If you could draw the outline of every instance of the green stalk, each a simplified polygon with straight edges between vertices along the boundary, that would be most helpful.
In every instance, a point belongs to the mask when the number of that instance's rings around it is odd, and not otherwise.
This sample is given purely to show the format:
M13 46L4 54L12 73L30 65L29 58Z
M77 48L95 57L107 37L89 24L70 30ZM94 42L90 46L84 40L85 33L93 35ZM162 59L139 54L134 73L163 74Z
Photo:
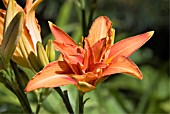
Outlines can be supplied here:
M79 112L77 113L82 114L84 113L84 101L83 100L84 92L79 91L78 93L79 97L78 101L79 100L78 106L79 104Z
M36 93L38 100L38 102L36 108L36 112L34 113L38 114L40 110L42 103L48 96L50 93L51 95L52 88L43 88L39 90L40 91Z
M13 71L14 69L15 81L14 83L16 84L15 88L16 86L16 89L14 88L16 96L17 96L20 102L22 107L23 107L24 111L28 113L32 113L32 111L30 105L30 104L24 91L25 86L24 85L21 74L20 73L16 64L17 63L15 63L11 61L11 64Z
M15 78L19 86L19 87L23 92L24 94L24 88L25 88L22 78L23 78L20 73L16 64L16 62L15 64L12 60L11 62L11 66L14 71L16 77Z
M82 23L83 35L85 38L87 36L87 32L86 23L85 10L86 9L82 9Z
M67 92L66 91L64 95L60 87L55 87L54 89L56 90L62 99L65 105L67 110L69 113L70 114L74 114L74 112L70 103L70 101L69 101Z
M7 87L10 91L16 95L25 113L33 114L32 113L32 111L27 98L26 99L26 95L19 89L18 89L11 87L12 86L8 83L4 83L5 87ZM17 86L15 85L14 85L15 87Z
M33 113L31 109L30 105L26 96L25 93L24 93L19 89L17 90L15 90L15 94L18 98L22 107L23 108L25 113L31 113L29 114Z
M41 106L41 104L42 104L39 100L38 103L36 107L36 111L35 114L38 114L40 110Z
M3 75L6 75L5 78L6 81L5 81L4 85L14 93L17 97L20 102L21 105L25 113L32 113L32 112L29 102L25 93L24 92L24 91L19 84L17 80L19 80L18 78L20 77L16 77L16 75L19 76L18 72L12 70L16 70L15 68L13 69L9 66L5 69L6 73Z
M86 17L85 6L85 2L82 1L84 0L79 0L79 2L81 6L80 5L81 11L81 17L82 17L81 21L82 27L83 36L86 37L87 35L87 30Z
M42 89L38 90L38 92L35 92L37 97L38 103L37 102L35 114L38 114L41 108L41 105L43 100L40 100L43 98L41 97L43 93L42 94L42 90L39 94L39 91Z
M88 21L87 30L89 30L92 24L93 16L96 8L97 2L97 0L92 0L90 4L91 8L90 6L90 13Z

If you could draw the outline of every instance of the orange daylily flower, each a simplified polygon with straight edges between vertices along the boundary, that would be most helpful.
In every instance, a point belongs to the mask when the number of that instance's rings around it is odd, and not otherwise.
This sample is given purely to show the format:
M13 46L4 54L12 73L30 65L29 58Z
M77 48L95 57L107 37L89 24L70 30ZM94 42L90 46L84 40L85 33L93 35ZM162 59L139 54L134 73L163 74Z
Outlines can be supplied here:
M114 40L114 29L112 29L112 24L110 20L105 16L101 16L95 20L89 32L89 35L84 40L84 47L77 46L75 42L71 39L72 38L59 28L50 22L49 23L50 28L55 38L53 44L56 50L61 52L64 61L57 61L50 63L41 71L34 76L29 82L25 90L27 92L40 88L44 88L61 86L69 84L74 84L78 90L85 92L91 91L91 90L95 89L96 85L101 82L108 78L111 74L122 73L129 74L138 78L142 79L143 77L139 69L128 57L132 54L146 42L150 39L154 32L152 31L142 34L125 39L113 44Z
M9 24L15 15L19 12L23 12L24 14L24 29L21 37L14 53L11 59L18 64L25 67L30 68L31 66L29 65L31 65L29 61L30 57L28 57L32 54L36 55L37 54L36 49L36 44L38 41L41 42L40 29L40 28L37 22L38 22L36 18L35 17L35 11L38 5L38 4L42 2L42 0L36 0L34 3L33 0L27 0L26 3L24 10L22 7L17 4L15 0L3 0L3 2L5 6L7 9L6 11L1 9L0 10L0 45L2 42L3 36ZM21 48L22 46L22 50Z

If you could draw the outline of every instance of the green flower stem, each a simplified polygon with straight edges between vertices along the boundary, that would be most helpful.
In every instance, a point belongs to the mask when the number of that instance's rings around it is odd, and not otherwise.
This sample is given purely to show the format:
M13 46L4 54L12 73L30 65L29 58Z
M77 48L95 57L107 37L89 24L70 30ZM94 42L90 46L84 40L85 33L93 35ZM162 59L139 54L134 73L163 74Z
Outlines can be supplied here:
M66 89L64 92L63 90L64 95L68 102L69 100L68 93Z
M36 108L36 112L34 113L38 114L40 110L42 103L48 96L50 93L51 95L52 88L42 88L44 89L39 89L36 93L38 100L38 102ZM38 93L38 91L39 91L39 92Z
M18 69L17 64L11 61L11 66L14 71L15 75L15 78L18 84L20 89L23 90L24 93L24 91L25 86L22 79L23 78L20 73Z
M35 91L38 101L36 108L35 114L38 114L41 108L41 105L43 101L41 95L42 97L43 92L41 90L40 94L38 89L36 93Z
M21 89L19 84L17 80L18 80L16 76L16 75L19 76L19 74L17 74L18 72L16 74L16 71L12 71L14 70L9 66L5 69L4 75L3 73L5 80L4 85L15 94L20 102L21 105L25 113L32 113L32 111L28 100L26 94L25 94L23 89ZM13 69L15 70L17 69Z
M79 98L78 97L79 103L78 102L79 107L79 111L78 109L79 112L77 113L82 114L84 113L84 104L83 97L85 93L80 91L78 92L79 96L78 94Z
M30 105L30 104L24 91L25 86L24 85L23 80L22 82L22 77L20 73L16 64L17 63L15 63L11 61L11 63L12 69L10 70L14 69L12 70L14 71L10 71L11 72L15 71L14 72L13 76L14 74L15 78L15 81L13 82L15 86L14 85L14 90L15 94L18 98L20 102L22 107L23 107L24 111L28 113L32 113L32 111ZM12 76L12 73L11 74Z
M33 114L32 113L32 111L29 103L27 98L26 97L25 93L24 93L19 89L18 89L11 87L12 86L6 83L4 85L12 92L16 95L25 113Z
M83 36L86 37L88 32L87 31L86 17L85 4L86 3L82 1L84 0L79 0L81 12L81 18L82 16L81 20L82 28Z
M61 97L65 105L67 110L70 114L74 114L74 112L70 103L67 92L64 92L64 95L60 87L55 87L54 89L56 90Z
M38 114L40 110L41 106L41 104L42 104L39 100L38 103L36 107L36 111L35 114Z
M85 13L85 9L82 9L82 23L83 35L85 38L87 36L87 32L86 21Z
M15 92L15 94L18 98L22 107L23 107L25 113L27 113L31 114L32 112L30 105L25 93L23 93L23 90L22 92L19 88L18 90L14 90Z
M91 20L93 20L93 16L96 8L97 2L97 0L92 0L90 4L90 12L88 21L87 30L89 30L93 21Z

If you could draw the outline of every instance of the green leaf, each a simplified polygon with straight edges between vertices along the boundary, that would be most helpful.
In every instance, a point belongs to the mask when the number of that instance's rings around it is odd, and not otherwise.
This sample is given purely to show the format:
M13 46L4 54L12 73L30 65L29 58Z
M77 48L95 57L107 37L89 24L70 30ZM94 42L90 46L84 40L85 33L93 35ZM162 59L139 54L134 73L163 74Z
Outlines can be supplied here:
M15 105L20 106L19 102L16 96L8 89L1 83L0 84L0 95L1 101L0 99L0 104L7 103L13 105Z
M115 114L113 113L117 114L121 114L125 113L125 112L115 97L111 95L107 88L102 87L104 86L98 85L96 89L93 91L86 93L84 99L89 98L91 98L86 102L85 107L85 113L103 114Z
M61 7L58 15L55 23L56 25L62 28L62 27L68 23L70 15L71 15L72 8L73 4L73 0L66 0Z
M170 104L170 99L169 99L161 103L160 104L160 108L165 111L165 112L170 113L170 106L169 108Z

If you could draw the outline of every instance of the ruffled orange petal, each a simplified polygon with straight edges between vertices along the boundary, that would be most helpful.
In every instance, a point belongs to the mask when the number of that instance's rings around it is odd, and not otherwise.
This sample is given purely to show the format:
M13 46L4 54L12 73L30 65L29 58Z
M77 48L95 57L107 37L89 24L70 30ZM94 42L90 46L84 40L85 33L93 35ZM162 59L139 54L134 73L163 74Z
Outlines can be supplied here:
M84 53L84 49L80 47L79 47L76 45L69 44L65 43L61 43L61 42L54 40L56 41L53 41L54 48L58 51L60 51L62 53L67 53L69 55L75 55Z
M85 48L84 60L84 64L83 68L84 66L83 70L86 70L87 69L88 71L91 65L94 65L95 60L94 59L94 54L93 56L92 48L89 43L87 39L83 40L85 41L85 45L84 50Z
M149 40L152 36L154 32L155 31L151 31L149 32L135 36L128 38L125 39L118 42L111 47L110 53L108 59L107 58L107 63L113 62L119 58L121 56L129 57L132 54L139 48Z
M100 62L102 59L104 52L105 54L106 44L106 38L104 38L95 43L92 47L93 54L95 55L94 58L95 58L95 62Z
M82 65L83 59L83 55L76 55L70 56L64 55L63 59L66 61L75 74L80 74L82 71L79 65Z
M83 64L84 54L83 55L84 51L83 48L79 47L75 45L70 44L60 43L56 41L53 41L53 44L56 50L61 52L63 54L63 58L68 64L72 69L73 70L75 74L79 74L81 71L80 72L78 64L82 64L81 65Z
M105 16L101 16L97 18L93 23L89 32L89 34L87 38L89 42L90 46L92 46L99 40L103 38L105 38L112 35L112 31L111 30L112 26L112 22L106 17Z
M110 64L107 69L104 70L102 76L105 76L118 73L122 73L129 74L136 77L140 79L144 78L143 77L141 73L136 64L132 63L134 62L129 59L129 58L122 56L118 58L115 62Z
M29 82L26 88L25 87L25 92L28 92L39 88L43 88L56 87L65 85L70 84L77 84L77 81L72 78L71 79L71 74L73 73L69 66L68 65L68 64L63 61L55 61L57 62L53 62L49 64L40 72L36 74L37 75L33 77Z
M49 22L49 24L51 31L55 38L55 40L56 40L61 43L71 44L72 45L76 45L76 44L72 38L66 33L58 27L56 26L51 22Z

